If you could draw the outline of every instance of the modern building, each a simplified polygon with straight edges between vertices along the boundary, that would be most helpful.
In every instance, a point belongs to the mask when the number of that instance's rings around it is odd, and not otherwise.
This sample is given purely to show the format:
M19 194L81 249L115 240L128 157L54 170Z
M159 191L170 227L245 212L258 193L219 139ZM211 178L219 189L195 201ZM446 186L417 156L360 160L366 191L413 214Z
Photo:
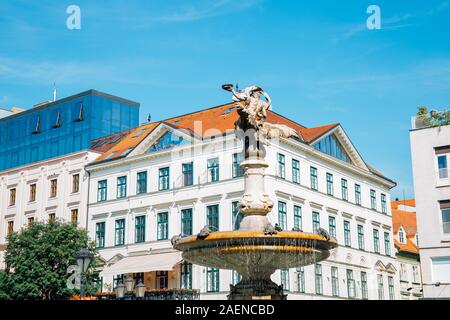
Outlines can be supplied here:
M138 125L139 104L120 98L96 91L91 90L86 92L50 103L43 104L32 109L10 115L0 120L0 268L3 268L3 254L8 233L19 230L33 221L46 221L52 219L76 222L80 228L86 228L89 177L84 169L86 165L100 156L104 150L111 148L124 137L129 129ZM90 138L97 138L115 132L114 134L91 141Z
M0 171L25 165L88 149L92 140L129 129L138 125L139 119L139 104L135 102L93 90L89 90L69 97L52 102L47 102L37 105L33 108L21 112L15 113L0 119Z
M140 126L86 167L91 179L89 187L89 232L94 239L104 263L100 273L105 291L123 281L142 282L150 292L175 288L191 288L200 290L202 299L225 299L231 284L239 281L239 275L232 271L201 267L182 261L181 253L173 249L170 240L172 236L197 234L206 224L213 230L233 230L241 222L237 204L244 191L244 181L240 167L242 146L234 131L234 123L239 117L232 103ZM339 246L326 261L298 269L278 270L272 279L283 285L290 299L400 299L398 269L394 252L394 242L389 190L395 186L394 182L366 164L341 126L337 124L308 128L269 110L267 122L289 125L301 136L272 142L265 148L270 166L266 171L266 189L275 205L268 219L287 231L295 227L310 233L322 227L338 240Z
M423 297L422 289L419 252L418 243L418 236L416 220L415 203L413 198L408 200L398 200L391 203L395 246L396 250L396 257L398 261L399 268L400 286L399 287L401 298L405 300L416 300Z
M450 298L450 173L449 169L450 157L450 111L438 113L434 111L429 114L424 114L414 117L410 134L413 172L418 232L420 237L419 242L424 298Z
M0 108L0 119L6 117L23 111L25 111L19 108L14 107L10 109L8 109Z

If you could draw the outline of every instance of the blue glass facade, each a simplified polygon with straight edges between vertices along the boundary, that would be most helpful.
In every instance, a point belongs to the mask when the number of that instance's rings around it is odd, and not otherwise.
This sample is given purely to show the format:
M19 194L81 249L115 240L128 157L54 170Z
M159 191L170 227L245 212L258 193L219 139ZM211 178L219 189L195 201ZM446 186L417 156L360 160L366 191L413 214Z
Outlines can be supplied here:
M0 171L84 150L89 149L91 140L139 126L139 103L102 93L94 90L90 90L76 95L30 109L14 115L0 119Z

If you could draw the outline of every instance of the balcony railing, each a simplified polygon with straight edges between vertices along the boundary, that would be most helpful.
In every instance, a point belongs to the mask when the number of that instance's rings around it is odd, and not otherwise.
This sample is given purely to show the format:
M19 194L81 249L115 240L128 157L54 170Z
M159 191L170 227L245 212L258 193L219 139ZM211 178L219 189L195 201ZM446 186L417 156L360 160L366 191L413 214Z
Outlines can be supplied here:
M146 291L144 298L140 299L139 300L199 300L200 296L199 290L193 289L163 289L159 290L154 290ZM109 294L102 294L97 296L98 299L103 300L116 300L116 296L113 292ZM126 294L122 300L137 300L139 299L133 294Z

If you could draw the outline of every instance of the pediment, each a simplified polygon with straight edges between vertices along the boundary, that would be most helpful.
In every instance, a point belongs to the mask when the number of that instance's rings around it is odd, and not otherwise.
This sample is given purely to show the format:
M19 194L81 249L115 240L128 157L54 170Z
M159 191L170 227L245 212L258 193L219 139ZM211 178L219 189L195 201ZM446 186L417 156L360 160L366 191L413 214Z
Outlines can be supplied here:
M192 134L186 130L180 129L175 128L165 123L161 123L128 155L129 157L138 155L154 153L174 149L181 146L191 145L196 138Z
M378 260L375 265L375 269L381 272L382 272L386 271L386 267L381 260Z
M348 136L340 125L335 128L326 134L320 137L311 143L314 148L331 156L342 161L352 164L366 170L369 170L367 166Z

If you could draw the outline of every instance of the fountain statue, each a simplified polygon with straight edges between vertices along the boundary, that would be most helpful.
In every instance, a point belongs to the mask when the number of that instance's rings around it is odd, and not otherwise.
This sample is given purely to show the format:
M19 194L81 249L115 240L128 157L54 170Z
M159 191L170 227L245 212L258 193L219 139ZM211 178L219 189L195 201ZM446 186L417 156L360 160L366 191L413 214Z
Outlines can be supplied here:
M176 235L172 241L174 248L183 252L183 259L192 263L213 268L236 270L243 277L237 285L230 285L229 300L241 300L264 299L282 300L286 299L283 288L272 281L270 277L278 269L297 268L324 260L330 255L329 251L337 246L336 240L331 238L325 230L320 229L313 233L305 233L297 229L290 231L282 230L276 223L274 227L266 217L273 207L273 202L265 191L265 170L269 165L265 160L265 147L271 138L298 138L297 132L288 126L266 122L267 112L272 106L270 96L258 86L252 86L236 92L231 84L222 85L223 90L231 92L239 117L235 124L236 134L243 142L244 161L240 164L244 171L244 193L237 208L243 217L238 230L212 232L207 225L196 235L182 238Z

